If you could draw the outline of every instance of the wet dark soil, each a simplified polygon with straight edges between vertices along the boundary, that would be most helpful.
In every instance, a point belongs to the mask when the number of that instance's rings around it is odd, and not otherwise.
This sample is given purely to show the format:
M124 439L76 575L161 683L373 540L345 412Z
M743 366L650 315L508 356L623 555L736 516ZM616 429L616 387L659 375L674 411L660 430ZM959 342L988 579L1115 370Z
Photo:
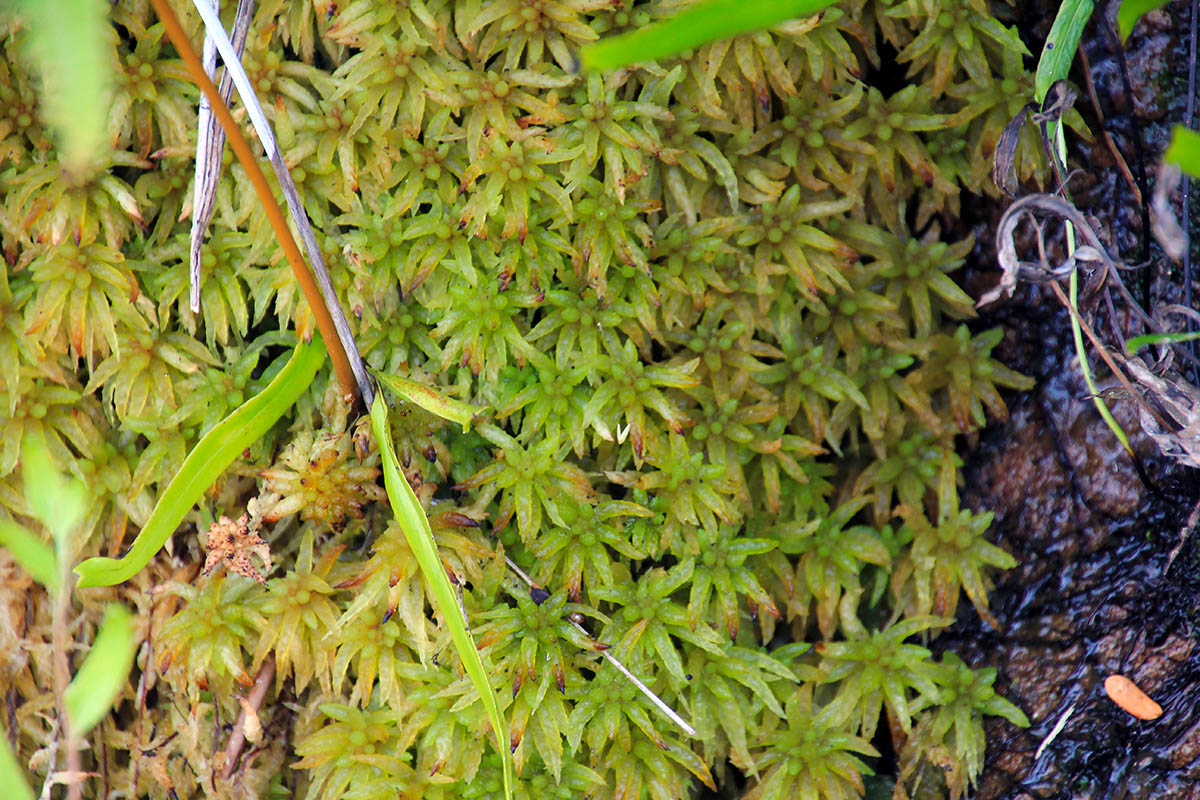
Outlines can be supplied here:
M968 607L935 647L952 649L974 666L998 668L997 689L1028 714L1032 727L1022 731L999 719L988 722L988 761L975 795L981 800L1051 798L1200 798L1200 532L1189 537L1168 570L1168 559L1200 494L1199 473L1160 457L1155 443L1139 431L1133 402L1118 395L1109 403L1143 463L1141 474L1097 414L1078 368L1067 314L1046 289L1026 288L982 322L1006 327L1001 359L1039 380L1033 392L1010 400L1010 420L986 433L977 449L966 455L964 502L976 510L996 512L991 538L1019 559L1019 567L998 576L990 605L1001 627L993 629ZM1105 126L1146 199L1172 123L1182 120L1188 69L1188 3L1172 3L1156 14L1128 41L1124 66L1112 32L1117 2L1099 3L1084 44ZM1083 168L1070 185L1077 205L1097 218L1113 249L1125 262L1147 265L1132 281L1135 294L1159 303L1180 296L1181 276L1146 235L1146 215L1100 131L1101 124L1084 90L1077 105L1096 134L1093 142L1071 142L1072 165ZM1162 705L1165 713L1155 721L1140 721L1113 704L1104 693L1103 682L1111 674L1125 674ZM978 270L967 276L968 289L977 295L995 281L993 231L981 224ZM1045 35L1059 3L1034 3L1023 19L1030 36ZM1074 83L1086 86L1077 62Z

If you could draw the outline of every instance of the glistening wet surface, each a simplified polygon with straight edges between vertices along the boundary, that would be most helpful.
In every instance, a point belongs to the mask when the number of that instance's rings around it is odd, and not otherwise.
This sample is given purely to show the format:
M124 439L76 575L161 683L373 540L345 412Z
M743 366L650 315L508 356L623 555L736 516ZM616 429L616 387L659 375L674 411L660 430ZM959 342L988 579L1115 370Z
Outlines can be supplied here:
M1053 333L1063 321L1056 316L1027 322L1027 333L1045 345L1038 388L1013 405L1010 422L989 434L966 468L964 501L977 510L995 510L994 538L1020 561L1019 567L1000 576L991 603L1001 629L994 630L967 611L962 623L936 643L959 652L974 666L999 668L998 688L1030 716L1032 728L1018 732L1005 723L989 723L989 755L978 798L1045 798L1200 797L1200 718L1193 698L1200 689L1200 651L1194 647L1200 619L1200 541L1189 541L1169 571L1163 572L1196 492L1179 481L1187 476L1156 458L1154 445L1138 432L1129 402L1114 403L1114 412L1144 460L1158 491L1146 488L1127 454L1095 413L1069 345ZM1152 722L1139 721L1114 705L1103 692L1103 681L1110 674L1125 674L1163 706L1164 716ZM1038 755L1039 745L1068 713L1056 738Z
M987 322L1006 326L1005 362L1039 378L1030 394L1010 400L1011 420L985 434L978 449L966 456L964 502L975 509L996 511L991 537L1020 561L1019 567L999 576L990 604L1001 628L992 629L965 606L957 625L933 646L952 649L974 666L998 668L997 688L1027 713L1033 725L1023 732L998 719L988 722L988 757L976 794L980 800L1051 798L1200 798L1200 547L1200 534L1193 533L1168 571L1166 564L1200 492L1196 472L1167 462L1138 430L1132 403L1117 391L1110 404L1145 464L1153 488L1148 487L1095 410L1077 366L1067 315L1047 291L1024 289ZM1151 178L1172 123L1181 119L1187 60L1187 4L1175 2L1149 20L1128 44L1127 87L1112 37L1093 22L1084 40L1097 93L1109 129L1135 180L1142 171ZM1144 285L1160 304L1180 297L1179 277L1160 252L1144 243L1144 216L1107 145L1098 135L1092 143L1073 142L1073 156L1085 169L1072 180L1072 196L1081 209L1095 216L1112 249L1133 264L1150 258L1142 275L1126 276L1140 299ZM1106 697L1103 682L1111 674L1127 675L1162 706L1164 714L1154 721L1138 720ZM1078 104L1094 131L1099 131L1078 68L1073 75L1081 89ZM982 268L993 255L992 232L982 232ZM1116 2L1099 4L1095 16L1111 21ZM1043 8L1046 29L1058 3L1032 3ZM976 292L982 272L967 277L970 292Z

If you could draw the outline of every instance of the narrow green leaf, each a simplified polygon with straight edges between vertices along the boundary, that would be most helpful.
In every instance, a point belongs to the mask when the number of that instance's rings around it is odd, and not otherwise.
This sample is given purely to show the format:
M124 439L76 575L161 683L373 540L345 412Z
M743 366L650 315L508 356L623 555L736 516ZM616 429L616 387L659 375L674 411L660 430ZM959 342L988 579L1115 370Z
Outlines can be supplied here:
M27 528L14 522L0 520L0 544L10 552L19 565L37 581L53 593L57 592L59 584L55 553L52 547Z
M427 386L407 378L371 369L372 374L387 387L407 400L440 417L460 424L464 433L468 431L475 416L483 409L446 396Z
M101 0L17 0L15 7L27 18L29 34L28 45L29 54L42 78L41 109L57 137L64 164L73 171L84 170L95 162L107 147L107 122L112 81L111 28L106 18L109 4Z
M35 796L27 783L22 769L16 758L9 747L7 735L2 735L3 742L0 742L0 786L4 786L10 800L34 800ZM4 734L4 729L0 726L0 734Z
M74 734L84 735L108 714L116 697L127 683L134 656L135 640L130 612L122 605L113 602L106 609L105 616L91 650L65 692L66 709Z
M21 468L26 500L34 516L49 529L58 545L65 552L73 532L85 514L88 504L86 487L76 479L66 480L54 464L44 440L40 436L28 435L23 443Z
M1200 331L1195 332L1155 333L1141 335L1133 337L1127 340L1127 350L1130 355L1134 354L1139 350L1144 347L1165 342L1176 343L1188 341L1200 338Z
M243 451L264 434L296 401L312 382L325 357L325 346L315 337L312 342L298 344L289 362L262 392L245 403L205 435L186 458L179 472L172 480L126 555L120 559L96 557L75 566L79 587L113 585L131 578L156 554L204 492Z
M1200 177L1200 134L1181 125L1176 125L1173 130L1171 141L1164 155L1164 160L1176 164L1186 173L1194 177Z
M1066 79L1085 26L1091 15L1094 7L1093 0L1065 0L1060 7L1039 60L1035 80L1035 99L1041 104L1052 85L1059 80Z
M1121 0L1117 15L1118 30L1122 44L1128 38L1138 20L1146 13L1166 5L1169 0Z
M771 26L792 18L811 15L832 4L832 0L707 0L668 19L621 35L606 38L583 47L579 56L582 69L610 70L640 62L663 58L717 39L730 37Z
M372 429L380 452L386 490L392 510L425 577L432 589L436 609L449 630L456 649L468 674L479 693L492 725L503 764L503 776L506 798L512 798L511 754L505 740L507 729L496 697L492 690L479 653L460 610L454 589L449 580L438 552L428 520L415 494L400 469L392 441L386 402L380 394L376 394L371 410Z

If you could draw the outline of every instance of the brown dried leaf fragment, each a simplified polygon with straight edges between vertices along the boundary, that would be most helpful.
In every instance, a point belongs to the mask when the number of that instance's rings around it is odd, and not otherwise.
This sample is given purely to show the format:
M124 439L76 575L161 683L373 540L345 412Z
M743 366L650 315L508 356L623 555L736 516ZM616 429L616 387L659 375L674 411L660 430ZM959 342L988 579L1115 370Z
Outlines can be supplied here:
M231 572L251 578L262 584L266 583L264 575L257 570L249 559L250 554L258 554L264 563L264 572L271 570L271 558L267 542L256 534L257 525L251 525L249 515L244 514L235 522L224 516L210 527L205 547L209 551L201 574L207 576L223 562Z

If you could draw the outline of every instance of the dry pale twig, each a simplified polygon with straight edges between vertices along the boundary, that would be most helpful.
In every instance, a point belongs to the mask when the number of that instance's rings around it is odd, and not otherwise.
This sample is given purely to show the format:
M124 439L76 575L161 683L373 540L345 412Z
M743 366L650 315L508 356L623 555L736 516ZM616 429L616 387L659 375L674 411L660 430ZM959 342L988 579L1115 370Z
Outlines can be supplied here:
M1200 521L1200 500L1198 500L1191 512L1187 521L1180 532L1178 542L1169 555L1168 560L1162 571L1164 575L1167 573L1192 532Z
M216 186L219 179L225 136L206 96L201 94L197 123L197 142L189 259L190 271L190 307L193 313L200 313L201 247L213 210ZM255 4L254 0L239 0L233 29L232 42L239 57L243 52ZM204 41L202 58L206 74L212 79L215 75L217 51L214 40L206 33ZM232 93L232 77L228 69L224 71L217 90L227 105ZM219 10L219 0L207 0L214 10Z
M625 677L674 723L690 736L696 736L695 729L639 679L618 660L605 649L597 649L601 656L606 660ZM529 587L532 594L537 592L541 592L541 601L535 600L542 603L549 595L510 559L506 555L505 562ZM591 635L577 620L567 616L567 621L579 632L590 639Z
M1164 161L1159 170L1150 208L1152 231L1155 238L1174 262L1181 263L1188 246L1188 237L1176 218L1169 199L1181 182L1182 173L1179 167Z
M275 660L273 655L268 655L260 667L250 692L245 700L236 723L233 728L225 753L224 779L228 780L233 774L236 761L245 742L248 709L255 714L262 703L275 674Z
M278 179L295 225L304 244L314 276L333 320L334 326L350 364L360 397L367 408L371 406L374 392L351 332L293 180L286 165L257 96L231 42L218 17L205 0L192 0L204 22L206 30L213 38L261 142Z

